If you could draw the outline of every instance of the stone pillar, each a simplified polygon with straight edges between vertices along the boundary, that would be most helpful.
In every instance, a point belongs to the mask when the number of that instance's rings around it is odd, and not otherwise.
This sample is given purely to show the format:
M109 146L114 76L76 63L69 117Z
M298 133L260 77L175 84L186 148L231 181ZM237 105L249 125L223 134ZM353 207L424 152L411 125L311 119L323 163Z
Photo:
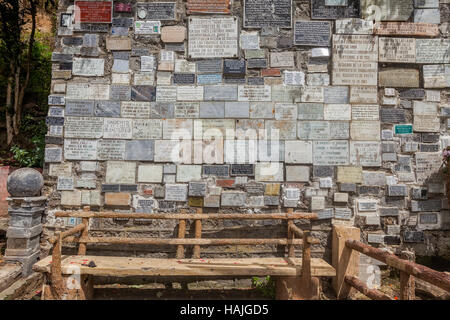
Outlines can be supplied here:
M42 216L45 210L46 197L40 196L44 181L42 175L37 170L29 168L23 168L15 171L9 175L7 183L7 189L11 197L7 198L8 204L9 222L6 236L7 238L7 245L4 257L5 261L19 261L22 265L22 275L27 276L31 273L33 264L38 261L40 254L40 236L42 232Z

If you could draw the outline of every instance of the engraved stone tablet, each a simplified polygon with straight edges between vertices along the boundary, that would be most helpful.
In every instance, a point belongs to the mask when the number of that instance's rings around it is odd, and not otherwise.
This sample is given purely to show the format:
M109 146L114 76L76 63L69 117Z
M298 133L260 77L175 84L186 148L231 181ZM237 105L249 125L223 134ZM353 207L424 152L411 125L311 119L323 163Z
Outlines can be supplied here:
M350 164L358 166L377 167L381 166L381 161L380 142L362 142L350 141Z
M184 202L182 201L187 201L188 188L188 184L166 184L165 189L166 187L165 194L165 200L168 201L179 201Z
M108 118L104 118L104 133L103 138L121 139L132 139L132 120L130 119Z
M439 35L439 30L437 24L422 23L400 22L376 22L374 32L377 35L405 36L424 36L435 37Z
M331 6L325 3L329 0L311 0L311 19L325 19L327 20L345 18L359 18L360 12L360 0L347 0L348 4L344 6Z
M394 1L386 0L361 0L361 12L362 18L366 20L387 21L404 21L408 20L414 11L413 2L409 0L398 0Z
M133 122L133 134L132 139L162 139L162 124L161 120L157 119L135 119Z
M313 163L316 165L349 165L349 146L347 141L314 141L313 148Z
M66 160L97 160L97 140L75 139L65 139L64 144L64 156Z
M416 39L412 38L389 38L379 37L379 62L387 62L410 63L415 63L416 59Z
M98 160L124 160L125 150L125 140L99 140L97 146L98 151L97 154Z
M329 46L331 37L331 22L311 21L296 21L294 27L294 45L315 46Z
M450 43L450 39L416 39L416 63L450 63L450 49L449 51Z
M94 117L65 117L65 131L64 136L70 138L98 138L102 137L103 133L103 119Z
M78 10L74 10L75 12L75 20L79 23L111 23L112 19L112 1L75 1L74 3Z
M72 73L75 75L86 76L103 76L104 74L104 59L86 58L74 58L73 61Z
M379 86L386 87L398 87L402 88L407 87L419 87L419 70L415 69L397 68L387 68L389 69L379 70Z
M138 2L136 6L137 18L141 20L145 19L146 20L175 20L176 10L176 2L152 2L142 3Z
M120 101L95 101L94 104L94 112L95 116L102 117L120 117Z
M191 58L203 58L226 57L237 57L238 51L238 19L235 17L225 18L189 18L189 32L188 53Z
M292 0L244 0L244 28L257 27L257 28L266 26L275 27L291 28L292 24Z

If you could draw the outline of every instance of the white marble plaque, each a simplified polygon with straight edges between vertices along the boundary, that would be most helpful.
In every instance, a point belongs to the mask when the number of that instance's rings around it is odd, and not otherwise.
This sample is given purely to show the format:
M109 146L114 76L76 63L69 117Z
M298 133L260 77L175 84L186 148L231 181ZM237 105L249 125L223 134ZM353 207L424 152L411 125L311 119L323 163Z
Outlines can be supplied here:
M348 141L313 141L313 165L349 165L349 146Z
M150 139L162 139L162 120L158 119L134 119L133 122L133 134L132 139L141 139L145 140Z
M418 152L415 154L416 162L416 168L417 182L422 184L429 180L433 175L436 176L442 164L442 157L439 152L433 153Z
M134 73L134 79L133 84L136 85L148 85L152 86L154 85L155 73L153 72L138 72Z
M177 99L177 86L157 86L156 89L156 101L165 102L175 102Z
M156 62L154 54L149 56L141 56L141 66L140 70L143 71L154 71L154 70L156 67Z
M121 101L121 116L125 118L149 118L150 114L150 106L151 106L150 102L125 101Z
M352 105L352 120L379 120L379 105Z
M351 120L352 115L351 112L351 105L347 104L325 104L324 107L324 119L327 120Z
M103 76L105 67L105 59L85 58L73 58L72 71L73 75L86 76Z
M351 134L351 139L357 141L380 140L380 121L367 121L357 120L351 122L350 132Z
M355 104L359 103L366 104L376 104L378 103L378 99L377 95L378 93L377 86L351 86L350 89L350 103Z
M253 101L251 102L271 101L271 86L267 85L263 86L238 85L238 101Z
M416 63L429 63L431 64L436 63L450 63L450 39L416 39Z
M238 53L238 20L236 17L212 18L195 18L191 17L189 20L189 31L188 52L190 58L203 58L226 57L237 57Z
M97 140L75 139L64 139L64 156L66 160L97 160Z
M201 101L203 100L203 96L204 90L202 86L177 86L176 89L177 101Z
M104 138L111 139L132 139L132 119L110 118L104 118Z
M134 31L136 35L147 35L160 34L161 32L161 21L153 21L150 20L146 21L135 21L135 25Z
M242 31L240 35L240 45L242 50L255 50L260 49L259 42L259 36L258 32L246 32Z
M124 160L125 154L126 140L99 140L97 145L98 153L97 151L98 160Z
M182 202L187 200L188 186L187 184L166 184L165 189L166 187L165 194L165 200L168 201L177 201Z
M283 72L284 78L283 77L284 82L284 86L285 85L301 86L305 85L305 75L303 72L299 71L285 71Z
M307 86L303 88L301 96L301 101L304 102L324 102L324 87L320 86Z
M110 85L105 84L89 83L83 83L69 82L67 85L66 95L66 99L75 99L98 100L109 100L110 94Z
M366 142L350 141L350 163L356 166L377 167L381 166L381 156L380 143L378 142L364 141Z
M103 118L91 117L66 117L64 126L65 130L64 135L68 138L98 138L102 137L103 133Z
M407 63L415 63L416 59L416 38L395 38L379 37L379 62Z

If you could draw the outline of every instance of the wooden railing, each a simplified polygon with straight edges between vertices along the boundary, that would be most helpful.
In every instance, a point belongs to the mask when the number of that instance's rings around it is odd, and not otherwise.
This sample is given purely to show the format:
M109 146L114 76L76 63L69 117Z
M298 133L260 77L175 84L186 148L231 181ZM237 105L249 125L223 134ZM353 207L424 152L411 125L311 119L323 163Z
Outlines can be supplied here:
M414 277L420 279L447 291L450 292L450 276L443 272L439 272L422 265L400 258L395 255L383 250L370 246L359 241L359 231L353 233L353 237L358 239L352 239L352 228L343 229L335 228L333 238L333 245L337 248L333 248L334 262L337 272L337 276L335 282L335 290L339 299L348 296L349 288L345 288L344 284L348 286L356 289L368 297L375 300L393 300L393 298L380 291L375 289L371 289L363 282L355 276L358 271L356 260L359 258L352 253L355 252L366 255L400 271L400 300L415 300L415 282Z

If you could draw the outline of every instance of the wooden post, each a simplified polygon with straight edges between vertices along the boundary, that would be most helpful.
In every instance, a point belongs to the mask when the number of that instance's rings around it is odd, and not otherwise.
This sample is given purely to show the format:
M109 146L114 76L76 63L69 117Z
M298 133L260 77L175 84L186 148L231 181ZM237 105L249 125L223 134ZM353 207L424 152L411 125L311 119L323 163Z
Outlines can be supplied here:
M201 238L202 230L202 220L198 219L199 220L195 220L195 237L196 239L200 239ZM200 257L200 245L194 245L193 252L193 258L195 259L199 259ZM197 208L197 214L202 214L203 212L202 208Z
M82 222L85 226L85 227L81 234L80 238L84 238L88 237L88 230L89 222L89 218L84 218L83 217ZM79 243L78 254L79 255L85 255L86 253L86 249L87 247L85 243ZM90 207L89 206L85 206L83 209L83 211L88 212L90 211Z
M411 275L403 271L400 271L400 299L403 300L415 300L415 281L414 276ZM404 251L401 255L402 258L410 261L414 262L414 253Z
M338 226L333 226L332 251L332 265L336 271L336 277L333 278L332 282L337 298L342 299L347 298L350 294L352 287L345 283L345 276L357 276L359 271L359 253L349 248L345 244L346 240L360 240L360 230L359 228L344 226Z
M290 239L294 239L294 233L291 228L294 224L294 222L292 219L288 219L287 222L287 239L290 240ZM289 244L288 247L288 257L295 257L295 248L293 244ZM293 213L293 208L290 208L287 210L289 215Z
M51 274L51 293L52 299L57 299L57 300L61 299L64 292L65 288L62 276L61 265L61 256L62 240L61 231L57 231L55 235L57 240L54 244L52 253Z
M356 277L354 276L345 276L345 282L353 287L368 297L373 300L395 300L390 297L379 290L373 289L368 288L366 284Z
M178 229L178 237L179 239L183 239L185 238L186 228L186 220L179 220ZM185 255L184 254L184 246L182 245L178 245L177 247L176 258L179 259L184 259ZM187 213L185 209L181 209L181 213L183 214Z

